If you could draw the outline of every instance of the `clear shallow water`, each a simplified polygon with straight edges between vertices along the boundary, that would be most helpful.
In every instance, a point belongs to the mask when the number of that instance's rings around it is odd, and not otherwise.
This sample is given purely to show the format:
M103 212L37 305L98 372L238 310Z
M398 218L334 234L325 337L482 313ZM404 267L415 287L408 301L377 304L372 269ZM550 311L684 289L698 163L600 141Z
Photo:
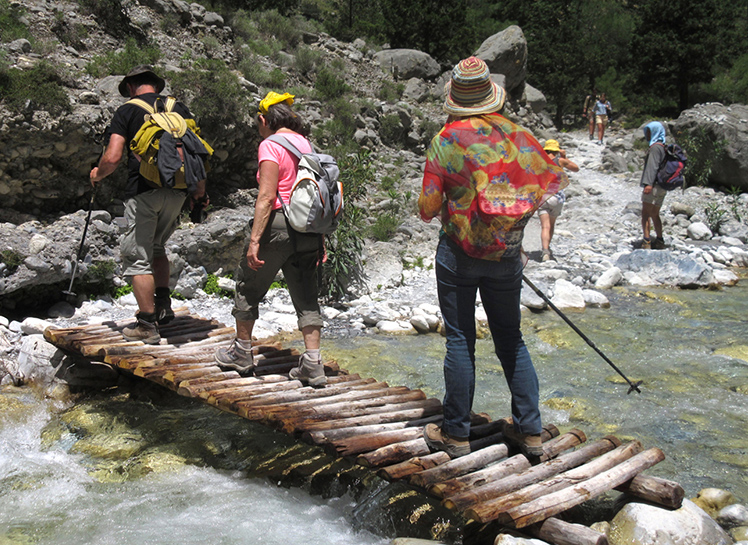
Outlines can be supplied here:
M610 295L612 308L565 313L631 380L643 380L642 393L627 394L628 386L609 365L552 311L523 315L523 332L540 378L541 411L546 422L555 424L563 431L577 426L592 440L611 433L623 439L639 439L645 447L662 447L667 459L647 473L679 481L690 498L705 486L729 489L744 502L748 501L748 360L734 357L734 353L748 359L748 290L745 285L718 291L677 291L651 288L619 290ZM441 367L444 351L443 339L436 335L400 338L356 338L337 342L337 350L327 351L350 371L417 388L441 399L443 392ZM490 339L478 341L477 380L474 410L488 412L494 419L510 415L508 389Z
M264 464L295 449L295 440L201 404L178 399L154 400L146 392L133 398L103 395L55 415L27 389L0 391L0 544L113 544L174 543L269 544L306 543L384 545L394 534L389 521L376 521L373 529L389 536L385 539L361 529L355 517L375 519L382 513L369 507L376 501L338 493L319 496L297 486L278 486L263 476ZM632 380L643 380L642 394L625 395L629 386L553 312L524 315L522 328L540 377L543 418L563 430L579 427L592 440L611 433L623 439L638 439L647 447L662 447L667 460L647 472L681 482L690 497L704 487L726 488L748 503L748 361L748 342L744 317L748 311L748 289L741 286L720 291L622 290L611 293L612 308L567 314ZM373 336L325 340L325 352L350 371L442 396L443 339L437 335L395 337ZM478 379L475 408L496 418L509 415L508 391L489 339L478 342ZM117 449L105 443L109 437L116 439Z

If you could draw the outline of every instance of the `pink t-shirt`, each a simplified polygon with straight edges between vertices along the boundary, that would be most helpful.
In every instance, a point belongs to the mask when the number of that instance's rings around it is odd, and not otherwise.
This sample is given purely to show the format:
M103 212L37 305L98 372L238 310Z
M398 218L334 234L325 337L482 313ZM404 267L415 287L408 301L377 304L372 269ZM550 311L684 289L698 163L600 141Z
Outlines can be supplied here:
M299 161L294 155L279 144L265 139L260 144L258 150L258 165L265 161L270 161L277 164L279 168L278 190L285 203L288 203L292 187L296 179L296 175ZM290 132L282 132L277 134L284 137L302 153L310 153L312 149L311 145L305 137L299 134ZM280 202L277 197L273 209L276 210L282 207ZM259 183L259 170L258 168L257 177Z

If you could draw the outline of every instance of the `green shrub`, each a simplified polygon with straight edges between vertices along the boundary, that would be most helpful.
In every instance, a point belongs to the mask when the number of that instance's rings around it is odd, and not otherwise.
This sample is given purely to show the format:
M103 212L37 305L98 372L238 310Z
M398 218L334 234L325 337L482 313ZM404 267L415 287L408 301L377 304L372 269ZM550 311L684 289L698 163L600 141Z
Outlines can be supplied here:
M320 52L311 49L305 46L299 45L295 51L295 57L294 68L301 74L307 76L312 75L323 62L324 61Z
M120 51L110 52L103 55L96 55L86 67L86 72L93 77L100 78L110 75L125 75L135 66L143 64L153 65L157 63L161 56L160 50L155 46L149 45L145 46L139 45L137 41L133 38L127 38L124 49Z
M299 20L281 15L276 9L257 13L255 17L258 28L262 30L262 33L268 36L272 36L277 40L283 44L284 48L291 49L295 47L301 40L302 36L301 26Z
M117 299L129 294L132 293L133 290L131 285L127 284L128 285L121 286L116 288L113 293L113 297Z
M218 39L213 36L204 36L201 40L202 44L205 49L206 56L213 57L220 54L221 48L221 43Z
M45 61L41 61L29 70L9 69L6 65L0 64L0 95L9 109L20 112L28 108L48 111L55 116L71 110L71 105L61 79L52 65Z
M387 175L383 177L380 183L380 188L385 191L389 191L394 189L396 184L396 179L392 176Z
M233 293L230 291L219 287L218 282L218 276L211 274L209 274L204 287L203 290L206 294L212 295L214 294L220 297L224 297L228 298L233 297Z
M716 140L705 127L701 127L690 133L676 136L680 146L686 151L688 158L684 172L684 176L688 186L704 186L708 185L714 166L719 162L726 151L727 140Z
M240 61L238 67L244 78L258 85L263 87L280 88L284 86L286 79L286 75L282 70L275 68L270 71L266 70L254 55L249 55Z
M236 74L230 71L223 61L216 59L201 59L195 62L194 68L168 75L173 92L179 97L185 99L189 102L191 110L202 127L229 125L235 123L244 116L249 116L251 111L248 94L243 89Z
M378 241L389 241L395 233L400 224L400 218L393 211L386 211L379 215L371 227L371 236Z
M7 270L9 274L14 273L17 269L23 262L24 256L17 252L13 250L3 250L0 254L0 262L6 265Z
M383 81L377 94L377 97L381 100L392 103L399 101L404 91L405 87L404 83L397 83L386 80Z
M0 43L6 43L23 38L32 40L32 36L26 25L22 22L21 18L24 14L24 10L17 5L13 5L7 0L0 0Z
M319 71L316 78L314 87L320 98L329 100L341 97L350 91L350 87L345 82L335 71L325 67Z
M345 198L345 207L337 230L326 238L326 249L327 259L323 266L323 278L321 294L323 298L329 301L342 298L350 286L359 284L363 277L362 261L364 220L366 215L360 204L366 195L367 188L371 186L373 178L373 171L368 151L360 151L356 154L338 158Z
M60 41L64 44L72 47L78 50L85 49L85 46L82 40L88 34L86 29L82 24L67 22L62 12L55 12L54 22L51 29Z
M407 130L402 123L400 116L396 114L391 114L381 118L380 123L379 136L384 144L393 147L398 147L404 145L407 134Z
M314 139L335 156L344 156L350 153L357 153L360 149L353 139L355 131L355 106L343 96L325 103L325 114L329 118L321 125L317 125L313 130Z
M145 38L142 30L136 27L131 23L121 0L79 0L80 4L87 13L95 16L97 21L106 32L113 36L120 38L131 37L135 37L141 40ZM134 62L133 66L139 64Z

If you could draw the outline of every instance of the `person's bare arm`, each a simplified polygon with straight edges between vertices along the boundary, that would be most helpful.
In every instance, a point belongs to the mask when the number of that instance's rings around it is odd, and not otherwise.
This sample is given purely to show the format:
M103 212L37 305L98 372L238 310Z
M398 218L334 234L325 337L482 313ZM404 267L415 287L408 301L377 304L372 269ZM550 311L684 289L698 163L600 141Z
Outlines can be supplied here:
M114 172L117 168L123 156L125 147L125 137L118 134L112 134L106 149L99 162L98 166L93 168L90 173L91 184L95 186L99 182Z

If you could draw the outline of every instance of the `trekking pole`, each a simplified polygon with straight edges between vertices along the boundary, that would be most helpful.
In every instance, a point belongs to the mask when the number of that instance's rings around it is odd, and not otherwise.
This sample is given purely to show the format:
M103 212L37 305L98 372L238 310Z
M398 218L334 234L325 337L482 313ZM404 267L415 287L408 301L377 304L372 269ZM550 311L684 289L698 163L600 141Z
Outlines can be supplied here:
M592 348L622 377L626 380L630 387L627 393L627 395L634 391L641 393L639 387L642 383L642 381L631 382L624 374L589 338L558 308L551 302L552 301L523 274L523 281L539 296Z
M70 298L74 298L77 294L71 290L73 286L78 267L78 264L81 259L84 247L85 240L92 213L96 191L98 185L96 185L92 188L87 215L81 240L76 258L74 262L69 286L68 290L64 290L61 292Z

